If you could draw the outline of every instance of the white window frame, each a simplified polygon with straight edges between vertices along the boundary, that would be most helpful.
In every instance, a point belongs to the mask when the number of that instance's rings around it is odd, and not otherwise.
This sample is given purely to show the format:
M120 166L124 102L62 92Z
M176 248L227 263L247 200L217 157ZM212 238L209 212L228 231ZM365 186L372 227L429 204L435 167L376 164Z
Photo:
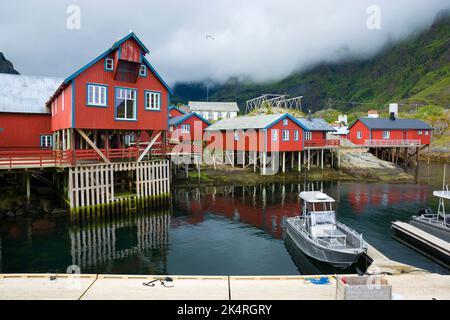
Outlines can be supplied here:
M305 140L312 140L312 132L310 131L306 131L305 134Z
M143 64L141 64L139 70L139 76L144 77L148 76L147 75L147 66Z
M388 131L386 130L382 132L382 138L385 139L390 139L390 131Z
M288 119L283 119L283 125L286 126L288 125Z
M153 110L160 111L161 109L161 94L160 92L150 91L145 91L145 110Z
M51 135L41 135L40 138L40 147L43 148L51 148L53 145L53 136Z
M114 70L114 60L111 58L106 58L105 61L105 70L112 71ZM110 62L110 67L108 67L108 65Z
M181 124L181 133L190 133L190 124Z
M424 133L425 135L429 135L429 131L427 130L425 130Z
M362 139L362 131L357 131L357 139Z
M289 141L290 139L290 135L289 130L282 130L282 141Z
M124 88L118 87L116 87L115 102L115 120L118 120L133 121L137 120L137 90L133 89ZM134 102L133 107L134 112L133 113L133 118L128 118L127 115L127 105L125 102L125 117L123 118L119 118L118 116L117 107L118 109L117 100L118 98L122 99L126 101L132 101Z
M87 84L87 89L86 91L87 97L86 101L88 106L94 106L107 107L107 86L103 85L89 84ZM98 95L96 98L96 93L98 93ZM91 93L92 91L92 95L91 97ZM103 100L102 98L103 95Z
M235 141L239 141L240 136L240 132L237 130L235 131L234 132L234 139Z
M422 130L418 130L417 134L418 132L418 135L422 135Z
M277 140L278 142L279 134L279 130L277 129L272 129L271 132L272 137L272 141L276 142Z
M299 130L294 130L294 141L298 141L299 139Z

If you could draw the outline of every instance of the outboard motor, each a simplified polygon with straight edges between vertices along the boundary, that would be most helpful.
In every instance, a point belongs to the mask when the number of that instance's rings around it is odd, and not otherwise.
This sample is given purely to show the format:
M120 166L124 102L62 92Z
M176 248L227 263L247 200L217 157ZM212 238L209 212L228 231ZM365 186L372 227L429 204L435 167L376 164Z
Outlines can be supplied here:
M432 209L428 207L424 208L419 209L418 213L419 217L421 215L432 215L433 213Z

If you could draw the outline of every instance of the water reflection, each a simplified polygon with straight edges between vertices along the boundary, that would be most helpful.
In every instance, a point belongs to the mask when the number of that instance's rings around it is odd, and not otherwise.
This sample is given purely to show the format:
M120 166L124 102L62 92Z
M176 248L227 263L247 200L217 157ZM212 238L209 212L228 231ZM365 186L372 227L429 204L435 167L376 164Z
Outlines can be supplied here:
M120 218L110 218L106 217L102 220L93 221L87 220L72 222L69 227L69 231L71 247L72 264L79 266L83 269L95 267L107 261L126 258L154 249L165 251L169 244L169 229L171 218L169 212L159 212L161 213L143 214L138 214ZM163 255L161 272L166 273L167 267L167 260Z

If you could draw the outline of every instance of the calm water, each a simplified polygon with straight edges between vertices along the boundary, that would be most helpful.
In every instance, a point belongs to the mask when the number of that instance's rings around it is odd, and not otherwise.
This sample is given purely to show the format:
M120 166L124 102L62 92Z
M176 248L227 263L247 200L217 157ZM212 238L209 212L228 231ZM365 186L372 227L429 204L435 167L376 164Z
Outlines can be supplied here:
M0 227L0 272L6 273L21 272L65 272L69 265L78 265L83 273L161 274L234 275L284 275L328 273L335 271L329 267L310 260L284 240L285 219L298 213L299 207L298 192L305 189L322 189L337 200L337 215L339 220L363 233L366 240L390 258L435 272L448 273L445 269L394 240L390 233L390 222L396 219L405 220L421 207L429 206L435 210L438 202L430 194L442 184L442 164L433 164L428 168L424 164L419 174L419 183L406 185L400 184L342 182L283 184L248 187L224 187L183 190L174 190L172 207L165 211L140 213L134 216L110 216L73 223L65 217L39 218L20 218L2 221Z

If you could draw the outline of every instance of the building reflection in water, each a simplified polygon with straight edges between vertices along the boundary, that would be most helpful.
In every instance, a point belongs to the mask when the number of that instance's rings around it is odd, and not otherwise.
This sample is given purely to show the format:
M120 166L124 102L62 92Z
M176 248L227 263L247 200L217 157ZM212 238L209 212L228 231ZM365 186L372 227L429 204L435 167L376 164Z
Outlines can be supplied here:
M171 213L165 210L164 212L131 214L123 216L117 215L103 216L98 219L88 219L73 221L70 225L69 230L71 245L71 249L72 263L78 266L82 269L95 267L106 262L113 260L132 257L155 249L160 253L161 261L151 261L154 263L161 263L162 273L166 273L167 267L167 250L169 243L169 230L171 219Z
M309 182L307 183L283 184L276 183L253 186L240 186L206 187L190 189L176 189L173 193L174 203L182 210L189 213L182 221L174 222L173 227L177 227L176 223L182 223L195 224L203 222L206 214L213 214L225 217L232 221L247 224L263 230L275 238L284 239L285 223L287 217L298 215L300 211L299 206L299 192L305 190L318 190L324 187L322 182Z

